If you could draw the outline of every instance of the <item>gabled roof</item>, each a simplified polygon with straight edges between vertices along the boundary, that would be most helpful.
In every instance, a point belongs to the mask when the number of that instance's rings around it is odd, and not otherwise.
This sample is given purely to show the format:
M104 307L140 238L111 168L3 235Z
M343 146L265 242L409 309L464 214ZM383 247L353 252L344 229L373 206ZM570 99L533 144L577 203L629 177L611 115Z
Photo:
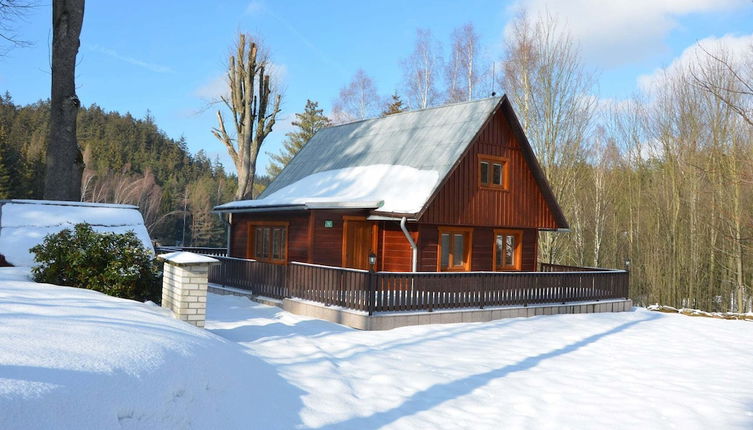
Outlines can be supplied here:
M287 206L328 203L336 206L347 203L351 206L363 202L362 208L374 209L378 205L377 212L402 213L415 213L421 210L442 180L459 159L477 132L495 110L502 98L496 97L391 115L386 117L360 121L324 128L310 140L257 199L232 202L216 207L217 212L235 209Z
M256 200L235 201L215 207L218 212L246 212L324 208L354 208L369 209L378 214L416 215L422 212L463 156L478 133L500 107L516 118L506 97L495 97L396 114L381 118L370 119L325 128L316 133ZM522 143L524 154L544 195L560 226L566 227L567 224L518 122L514 118L512 127Z

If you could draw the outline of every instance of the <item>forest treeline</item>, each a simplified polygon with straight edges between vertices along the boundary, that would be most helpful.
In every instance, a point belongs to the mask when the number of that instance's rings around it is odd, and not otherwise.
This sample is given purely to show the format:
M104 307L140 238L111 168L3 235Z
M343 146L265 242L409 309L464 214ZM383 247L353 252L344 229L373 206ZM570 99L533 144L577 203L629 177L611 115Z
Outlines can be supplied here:
M86 167L82 182L83 201L131 204L139 206L151 236L159 243L170 245L182 242L194 246L225 246L225 225L218 216L210 213L213 206L231 200L236 186L236 176L225 171L220 161L209 159L203 150L192 156L183 138L173 139L160 130L149 113L145 118L136 118L126 113L108 112L96 105L80 108L77 126L78 141L82 149ZM43 199L46 143L49 126L49 101L41 101L24 107L14 103L10 94L0 95L0 199Z

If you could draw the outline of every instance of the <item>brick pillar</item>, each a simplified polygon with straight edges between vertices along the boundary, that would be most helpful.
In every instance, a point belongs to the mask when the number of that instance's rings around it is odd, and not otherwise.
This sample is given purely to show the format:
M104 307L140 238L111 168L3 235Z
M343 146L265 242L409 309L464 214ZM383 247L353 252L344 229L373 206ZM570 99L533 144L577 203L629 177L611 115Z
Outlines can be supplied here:
M198 327L204 327L205 323L208 276L209 265L220 263L216 259L202 255L185 252L175 252L161 255L157 258L164 260L162 299L162 307L171 310L175 317Z

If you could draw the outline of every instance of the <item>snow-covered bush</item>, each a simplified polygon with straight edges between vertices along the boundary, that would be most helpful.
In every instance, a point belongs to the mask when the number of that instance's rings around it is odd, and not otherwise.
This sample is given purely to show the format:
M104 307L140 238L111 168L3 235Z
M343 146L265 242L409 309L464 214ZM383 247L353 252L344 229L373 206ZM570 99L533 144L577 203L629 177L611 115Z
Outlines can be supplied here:
M102 292L113 296L141 301L149 300L159 302L161 294L161 274L160 267L150 250L145 249L137 236L132 232L121 234L96 232L87 224L77 224L73 230L65 229L55 234L47 235L42 243L30 249L37 264L31 269L35 281L90 289Z

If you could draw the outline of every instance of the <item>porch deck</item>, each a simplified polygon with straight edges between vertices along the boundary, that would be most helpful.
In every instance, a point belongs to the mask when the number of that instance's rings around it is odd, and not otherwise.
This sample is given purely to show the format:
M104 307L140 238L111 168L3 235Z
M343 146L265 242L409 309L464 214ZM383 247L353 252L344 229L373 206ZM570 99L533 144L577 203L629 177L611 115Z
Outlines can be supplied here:
M245 290L255 295L277 299L296 298L368 313L369 314L399 311L428 311L465 308L476 309L499 306L524 306L548 303L567 303L628 298L629 271L568 266L541 263L539 272L375 272L294 262L283 265L223 256L225 249L199 248L182 248L184 250L211 255L222 263L209 269L209 283Z

